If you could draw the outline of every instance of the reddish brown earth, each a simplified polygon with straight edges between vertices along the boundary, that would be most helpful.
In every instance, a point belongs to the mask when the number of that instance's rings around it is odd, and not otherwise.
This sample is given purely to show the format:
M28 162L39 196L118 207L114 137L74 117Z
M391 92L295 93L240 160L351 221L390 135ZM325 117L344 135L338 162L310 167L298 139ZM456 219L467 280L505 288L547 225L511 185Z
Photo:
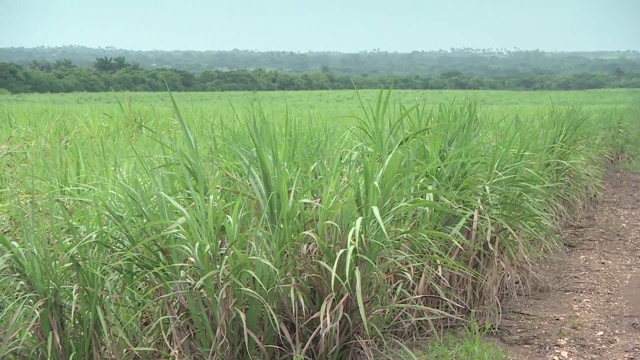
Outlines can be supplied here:
M504 330L501 343L513 360L538 359L618 359L623 360L640 359L640 174L620 170L611 172L607 178L604 193L598 202L577 225L566 228L562 235L567 252L557 261L543 269L551 285L545 290L507 304L499 328Z

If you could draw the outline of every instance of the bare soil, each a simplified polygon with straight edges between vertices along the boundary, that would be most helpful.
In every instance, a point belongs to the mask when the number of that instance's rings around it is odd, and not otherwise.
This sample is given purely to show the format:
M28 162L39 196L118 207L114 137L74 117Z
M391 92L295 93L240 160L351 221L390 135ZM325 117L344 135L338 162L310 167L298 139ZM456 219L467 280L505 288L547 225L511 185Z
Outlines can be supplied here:
M562 235L566 251L562 257L544 268L550 286L544 290L522 298L506 305L499 329L503 330L501 340L502 346L513 360L540 359L618 359L623 360L640 359L640 174L620 170L610 172L606 179L605 190L597 204L590 209L577 225L566 228Z

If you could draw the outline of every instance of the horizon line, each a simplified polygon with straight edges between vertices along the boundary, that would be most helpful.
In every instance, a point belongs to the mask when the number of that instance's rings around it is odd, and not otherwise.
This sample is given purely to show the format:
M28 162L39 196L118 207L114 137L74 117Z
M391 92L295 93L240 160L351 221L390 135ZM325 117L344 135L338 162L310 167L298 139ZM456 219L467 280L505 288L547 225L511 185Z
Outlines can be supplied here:
M393 50L387 50L379 48L368 50L351 51L327 50L308 50L304 51L296 50L270 50L248 49L232 48L234 49L208 49L204 50L184 49L138 49L118 48L114 46L100 46L96 47L92 46L76 44L69 44L65 45L48 45L26 46L6 46L0 47L0 50L9 49L26 49L30 50L71 47L84 48L96 50L117 51L144 52L248 52L267 53L271 52L288 53L297 53L301 54L316 53L360 54L361 53L394 53L399 54L424 53L436 53L440 52L449 53L454 53L450 49L459 50L466 50L474 52L531 52L554 53L626 53L630 52L635 53L640 52L640 50L633 49L619 50L608 49L592 50L560 50L524 49L516 47L510 48L504 48L487 47L483 48L461 47L452 47L448 49L424 49L407 51Z

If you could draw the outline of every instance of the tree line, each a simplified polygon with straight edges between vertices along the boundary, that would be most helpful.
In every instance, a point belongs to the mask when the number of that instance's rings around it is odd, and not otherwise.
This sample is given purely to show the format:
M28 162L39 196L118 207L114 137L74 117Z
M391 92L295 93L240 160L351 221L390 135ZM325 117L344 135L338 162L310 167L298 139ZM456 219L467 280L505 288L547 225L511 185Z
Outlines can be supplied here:
M560 52L526 51L518 49L486 49L456 48L432 51L416 51L404 53L391 52L375 49L355 53L325 52L258 51L244 50L216 51L137 51L111 48L94 48L78 46L28 48L22 47L0 48L0 60L28 67L33 59L54 63L62 59L68 59L80 67L92 67L96 58L112 58L123 57L145 69L171 68L198 74L208 70L219 70L224 71L261 69L300 74L321 71L323 67L329 67L334 74L355 76L365 73L371 75L396 75L434 77L446 72L457 71L468 77L513 77L530 74L549 75L612 72L618 67L628 72L640 72L640 51Z
M0 89L12 93L45 93L127 91L165 91L167 84L172 91L281 91L353 89L354 85L364 90L383 87L394 81L397 89L516 90L578 90L608 88L640 88L640 71L626 71L620 68L608 72L553 75L533 73L491 77L467 75L459 71L447 71L434 76L409 75L367 74L348 75L336 73L326 65L319 70L299 74L273 70L256 69L252 70L207 70L197 74L188 71L170 68L154 69L145 69L137 63L129 63L121 56L113 58L105 56L95 59L91 67L76 66L70 59L63 59L53 62L33 60L28 66L4 62L0 63Z

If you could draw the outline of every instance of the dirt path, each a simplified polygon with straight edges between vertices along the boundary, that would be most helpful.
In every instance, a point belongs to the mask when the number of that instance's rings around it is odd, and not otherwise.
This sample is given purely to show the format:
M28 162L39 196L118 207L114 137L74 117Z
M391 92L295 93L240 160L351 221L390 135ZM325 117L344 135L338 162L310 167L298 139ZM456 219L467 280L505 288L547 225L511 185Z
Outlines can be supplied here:
M548 291L534 294L507 306L500 328L508 331L502 342L512 360L537 359L618 359L623 360L640 359L640 175L624 171L610 172L602 199L577 226L566 229L563 238L567 249L565 257L547 269L552 286Z

